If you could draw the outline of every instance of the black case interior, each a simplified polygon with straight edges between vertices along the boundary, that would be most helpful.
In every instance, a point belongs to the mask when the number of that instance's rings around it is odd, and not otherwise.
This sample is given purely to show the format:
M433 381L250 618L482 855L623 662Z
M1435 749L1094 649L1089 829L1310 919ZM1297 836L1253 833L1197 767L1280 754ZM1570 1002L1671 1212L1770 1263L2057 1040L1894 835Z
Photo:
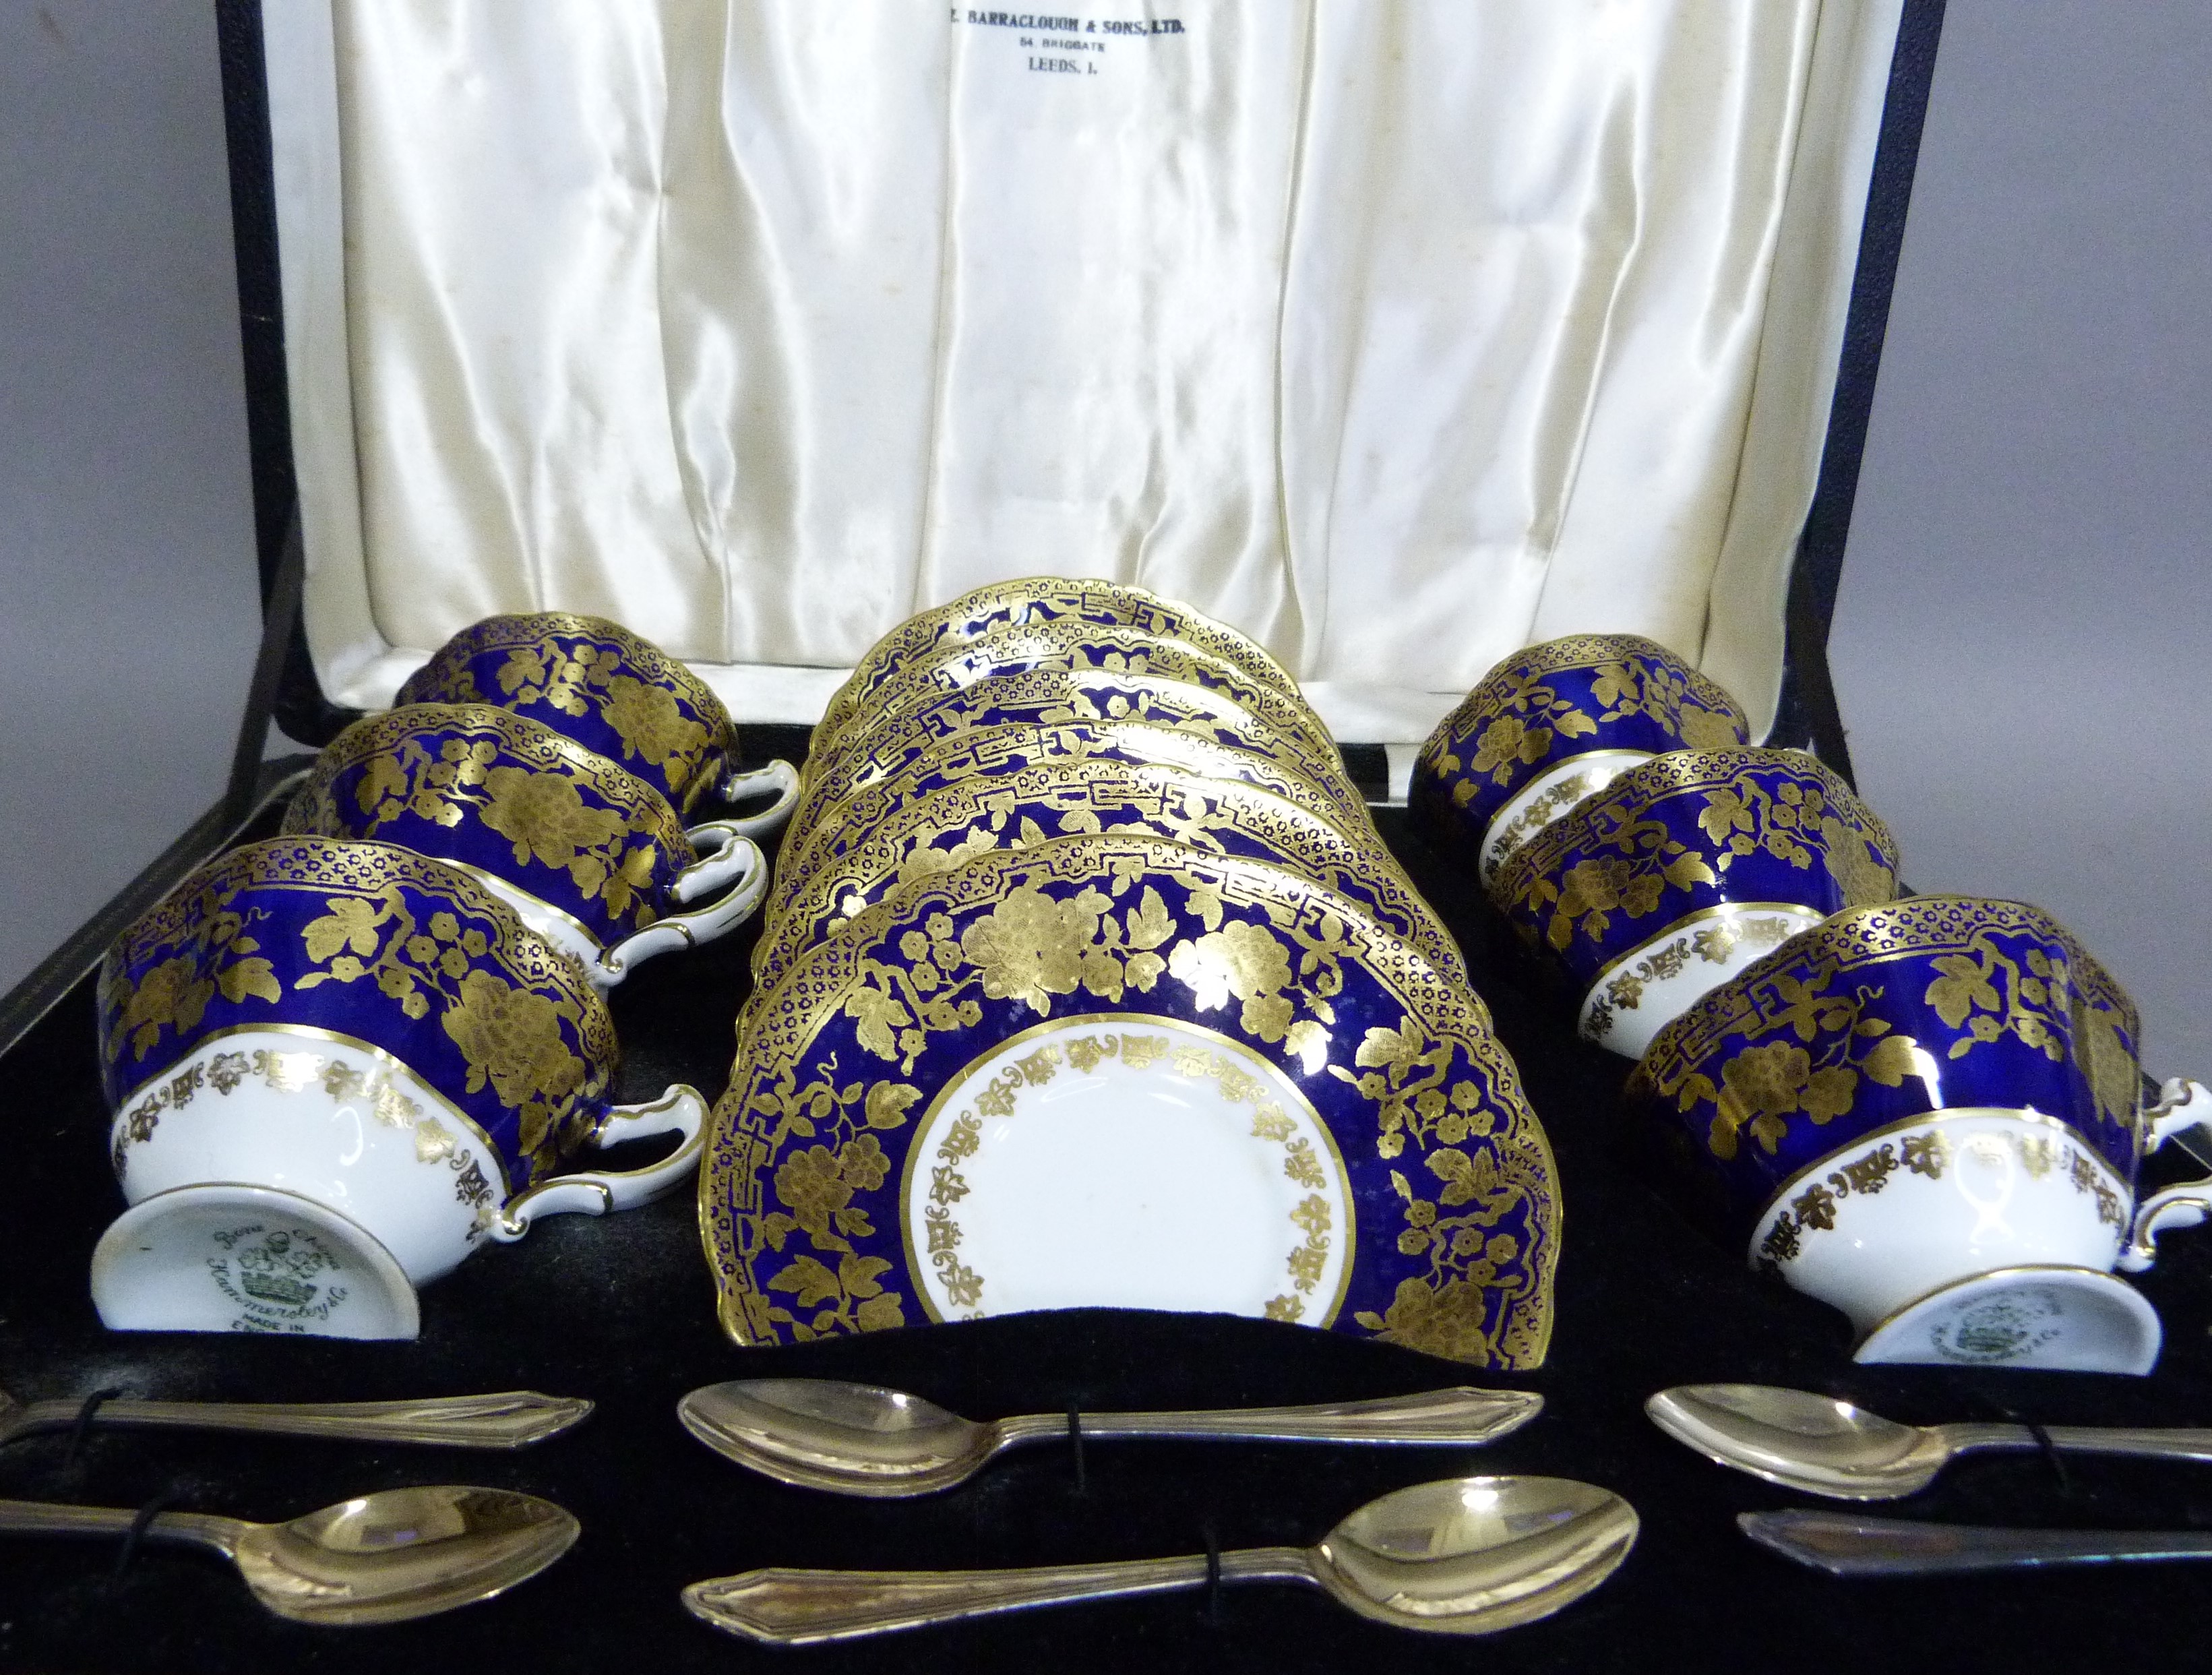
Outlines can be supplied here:
M350 718L321 695L298 622L299 563L258 5L217 0L228 125L265 636L230 787L165 857L0 1006L0 1082L11 1094L14 1166L0 1178L0 1385L21 1401L114 1390L170 1399L356 1399L531 1387L600 1404L580 1430L514 1456L110 1430L23 1440L0 1450L0 1492L20 1497L285 1518L368 1489L415 1482L471 1481L550 1495L582 1519L583 1539L553 1570L496 1601L414 1624L359 1630L310 1629L270 1617L211 1556L146 1545L118 1571L112 1544L13 1541L0 1574L0 1666L45 1670L435 1669L807 1668L1327 1669L1403 1663L1474 1669L2065 1667L2189 1655L2212 1615L2185 1577L2155 1565L1914 1582L1840 1583L1796 1568L1745 1540L1733 1514L1802 1499L1706 1463L1658 1434L1640 1412L1648 1393L1679 1381L1759 1380L1834 1392L1908 1422L2014 1415L2050 1424L2212 1422L2212 1274L2185 1248L2141 1282L2168 1329L2164 1362L2150 1379L1855 1366L1842 1317L1751 1272L1685 1221L1625 1136L1620 1061L1574 1038L1567 1008L1538 986L1461 865L1430 850L1395 810L1377 810L1382 833L1455 932L1556 1149L1566 1212L1555 1333L1535 1423L1486 1451L1118 1442L1022 1450L954 1492L909 1502L846 1500L775 1485L707 1454L676 1422L675 1399L695 1385L741 1376L844 1376L913 1390L964 1414L1318 1402L1486 1380L1482 1373L1338 1335L1231 1319L1090 1312L939 1326L775 1350L737 1350L719 1332L690 1195L602 1221L562 1217L474 1260L425 1294L422 1337L404 1344L104 1332L87 1293L90 1250L121 1203L108 1168L88 972L110 935L203 858L275 823L266 723L319 744ZM1252 1587L1041 1611L840 1648L785 1653L738 1642L690 1618L677 1600L685 1582L768 1564L890 1568L1060 1563L1313 1541L1362 1501L1405 1483L1480 1471L1584 1477L1626 1495L1644 1519L1639 1545L1612 1582L1553 1619L1475 1644L1375 1627L1309 1591ZM1825 655L1943 3L1907 0L1892 74L1823 466L1790 588L1789 659L1776 742L1807 742L1849 770ZM1962 1462L1893 1514L1942 1521L2179 1529L2212 1527L2212 1473L2183 1466L2027 1454ZM685 1079L714 1095L726 1082L751 934L645 970L613 996L628 1099ZM804 750L797 729L753 728L747 745L762 758ZM1380 752L1349 751L1360 778L1380 779Z
M593 1398L599 1410L575 1432L516 1455L112 1430L25 1439L0 1450L0 1493L134 1508L161 1495L188 1508L282 1520L373 1488L466 1481L546 1495L581 1518L583 1538L553 1569L496 1600L414 1624L343 1631L276 1620L211 1555L149 1545L118 1575L115 1544L19 1539L0 1569L0 1666L39 1670L156 1671L647 1668L1310 1670L1413 1666L1490 1670L2047 1668L2188 1654L2212 1612L2190 1577L2155 1565L1924 1581L1843 1583L1796 1568L1745 1540L1733 1515L1806 1500L1708 1463L1659 1434L1640 1412L1650 1392L1681 1381L1759 1380L1840 1394L1906 1422L2020 1416L2049 1424L2212 1422L2212 1276L2182 1245L2142 1284L2167 1325L2165 1360L2151 1379L1855 1366L1843 1318L1772 1282L1690 1226L1623 1141L1622 1061L1580 1042L1462 873L1382 810L1382 831L1456 933L1555 1147L1566 1212L1553 1352L1538 1374L1512 1380L1330 1332L1221 1317L1085 1312L906 1330L811 1346L740 1351L720 1335L690 1194L604 1221L556 1217L516 1246L486 1251L423 1294L424 1334L411 1344L104 1332L85 1282L93 1244L121 1203L107 1166L88 982L78 984L3 1061L19 1140L0 1195L10 1256L0 1289L0 1380L16 1398L81 1398L104 1388L173 1399L359 1399L526 1387ZM1050 1610L832 1648L787 1651L743 1643L691 1619L677 1597L688 1581L767 1565L917 1568L1060 1563L1314 1541L1361 1501L1405 1483L1486 1471L1578 1477L1626 1495L1644 1520L1638 1546L1611 1582L1553 1619L1475 1643L1371 1625L1311 1591L1255 1587ZM849 1377L915 1392L965 1415L1335 1400L1467 1382L1509 1382L1542 1392L1547 1410L1524 1429L1483 1450L1103 1441L1021 1449L962 1489L914 1501L865 1501L778 1486L710 1454L680 1428L673 1404L686 1389L726 1378ZM1871 1511L1954 1522L2182 1529L2212 1526L2212 1471L2183 1465L2020 1454L1961 1460L1917 1499ZM613 994L629 1099L681 1079L720 1090L750 932L644 970Z

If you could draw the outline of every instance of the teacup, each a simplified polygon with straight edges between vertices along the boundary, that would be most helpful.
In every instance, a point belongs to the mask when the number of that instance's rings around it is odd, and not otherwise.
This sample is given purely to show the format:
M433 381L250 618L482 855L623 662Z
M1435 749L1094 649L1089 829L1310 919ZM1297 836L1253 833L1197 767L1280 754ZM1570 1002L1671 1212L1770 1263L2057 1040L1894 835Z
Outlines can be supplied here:
M100 971L99 1013L113 1166L130 1205L95 1249L92 1291L104 1321L113 1329L246 1331L358 1337L411 1337L419 1327L416 1288L450 1271L484 1240L513 1241L542 1215L629 1209L682 1185L698 1160L705 1104L680 1085L646 1106L611 1106L605 1097L617 1050L605 1003L574 960L540 938L470 874L392 844L302 837L249 844L204 868L117 940ZM556 1172L578 1154L617 1141L672 1131L683 1142L668 1159L638 1170Z
M736 729L720 700L697 674L649 643L607 619L562 612L490 616L456 633L399 687L395 704L486 704L526 715L640 775L687 817L709 795L734 802L771 793L776 800L767 810L728 822L741 836L762 836L780 825L797 800L797 771L782 760L749 772L732 771L739 752Z
M643 780L526 716L483 705L414 704L356 722L327 746L288 811L284 832L394 843L470 871L541 935L577 959L597 986L610 989L639 963L666 950L711 941L750 920L768 886L768 868L758 847L726 822L684 828L664 797ZM682 904L717 895L709 905L685 912Z
M1491 880L1490 896L1523 941L1565 978L1579 1000L1578 1027L1583 1037L1630 1057L1640 1055L1661 1027L1698 998L1791 936L1845 908L1889 901L1896 893L1897 849L1887 828L1834 774L1806 752L1743 748L1672 752L1644 761L1550 825L1512 856Z
M1848 1314L1859 1337L1856 1359L2147 1373L2158 1357L2160 1325L2148 1303L2111 1271L2148 1265L2157 1230L2203 1215L2212 1181L2135 1201L2140 1159L2175 1130L2212 1116L2212 1096L2193 1083L2168 1082L2161 1105L2142 1109L2136 1011L2125 995L2064 929L2035 908L2005 901L1929 896L1846 911L1792 940L1705 997L1657 1036L1628 1083L1637 1121L1671 1154L1694 1198L1747 1246L1749 1261Z
M1550 822L1653 755L1683 749L1719 749L1749 742L1748 723L1741 708L1726 691L1660 644L1635 634L1559 637L1528 648L1497 665L1429 737L1416 760L1407 799L1413 811L1440 839L1474 856L1480 881L1486 886L1503 863Z

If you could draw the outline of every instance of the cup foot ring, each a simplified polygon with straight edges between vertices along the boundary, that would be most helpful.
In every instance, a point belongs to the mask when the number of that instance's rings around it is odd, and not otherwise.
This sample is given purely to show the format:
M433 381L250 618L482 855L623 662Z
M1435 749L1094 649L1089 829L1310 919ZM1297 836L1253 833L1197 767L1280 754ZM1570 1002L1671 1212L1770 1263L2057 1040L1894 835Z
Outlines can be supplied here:
M2162 1327L2154 1307L2118 1276L2088 1268L2041 1264L2007 1269L1952 1282L1909 1301L1873 1327L1854 1353L1860 1362L1936 1364L2148 1374L2156 1364L2162 1343Z
M315 1201L276 1188L216 1182L187 1186L149 1196L119 1215L99 1240L92 1261L91 1289L102 1321L110 1330L218 1331L374 1339L412 1339L420 1334L420 1313L415 1288L388 1249L356 1222Z

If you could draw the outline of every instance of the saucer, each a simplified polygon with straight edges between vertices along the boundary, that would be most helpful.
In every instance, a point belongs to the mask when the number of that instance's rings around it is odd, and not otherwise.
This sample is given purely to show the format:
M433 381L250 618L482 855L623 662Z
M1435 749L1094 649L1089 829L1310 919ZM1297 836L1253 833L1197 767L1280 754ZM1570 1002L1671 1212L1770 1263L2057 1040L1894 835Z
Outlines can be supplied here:
M987 679L962 691L951 692L849 747L836 748L823 762L809 761L806 787L791 822L802 838L826 810L933 752L958 749L969 734L985 728L1127 721L1170 728L1199 740L1267 757L1288 771L1314 780L1345 812L1364 813L1364 805L1334 752L1320 754L1270 726L1224 693L1200 685L1152 676L1092 670L1042 670Z
M1055 838L1104 831L1156 836L1214 852L1240 855L1286 868L1352 898L1373 913L1381 927L1425 953L1444 972L1464 983L1466 971L1456 944L1366 822L1336 821L1248 783L1195 777L1177 767L1077 758L1036 764L994 776L963 779L903 801L880 821L839 823L828 830L808 868L756 947L752 965L757 984L770 985L800 953L905 885L993 849L1018 849Z
M1070 618L1110 627L1125 627L1186 643L1214 655L1296 696L1298 685L1265 649L1237 630L1141 587L1100 580L1041 576L986 584L945 605L912 617L876 642L829 704L817 736L825 740L881 685L939 645L975 640L1000 626Z
M1176 640L1135 630L1104 627L1073 618L1000 627L975 639L939 644L872 691L866 708L831 730L826 724L814 734L813 752L824 757L942 695L991 677L1041 669L1094 669L1157 676L1203 685L1224 692L1262 720L1322 753L1334 751L1334 740L1302 697L1219 656Z
M1342 827L1372 828L1364 803L1327 790L1304 770L1249 745L1231 745L1164 726L1139 722L1084 722L1048 724L1013 723L969 729L919 755L884 777L858 786L838 803L817 802L787 835L778 859L765 916L772 922L804 882L820 856L842 855L920 797L962 782L1004 777L1032 766L1066 761L1094 760L1176 769L1196 777L1252 784Z
M701 1181L702 1223L727 1332L745 1345L799 1341L944 1318L1091 1303L1243 1313L1364 1335L1478 1365L1522 1368L1540 1363L1548 1338L1559 1198L1548 1146L1474 996L1348 898L1282 868L1146 837L1105 832L988 853L905 887L806 953L750 1005Z

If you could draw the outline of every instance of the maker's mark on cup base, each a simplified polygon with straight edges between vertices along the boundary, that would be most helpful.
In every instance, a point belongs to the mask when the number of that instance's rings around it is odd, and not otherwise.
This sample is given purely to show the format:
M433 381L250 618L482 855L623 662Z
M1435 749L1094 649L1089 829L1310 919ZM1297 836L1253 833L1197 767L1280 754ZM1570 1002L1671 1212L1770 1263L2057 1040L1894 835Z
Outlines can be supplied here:
M374 1339L412 1339L420 1331L416 1291L394 1258L373 1235L323 1205L281 1190L243 1185L215 1184L185 1187L150 1196L120 1215L102 1237L93 1257L91 1289L103 1322L110 1330L221 1331Z
M2084 1268L2033 1266L2000 1270L1949 1284L1909 1302L1869 1331L1853 1357L1862 1362L1935 1364L2148 1374L2157 1363L2163 1332L2155 1310L2130 1286L2113 1275Z

